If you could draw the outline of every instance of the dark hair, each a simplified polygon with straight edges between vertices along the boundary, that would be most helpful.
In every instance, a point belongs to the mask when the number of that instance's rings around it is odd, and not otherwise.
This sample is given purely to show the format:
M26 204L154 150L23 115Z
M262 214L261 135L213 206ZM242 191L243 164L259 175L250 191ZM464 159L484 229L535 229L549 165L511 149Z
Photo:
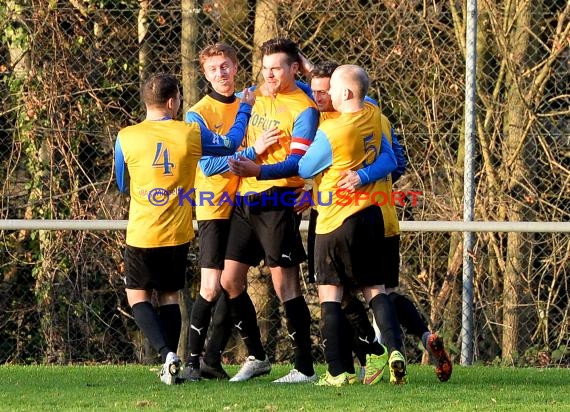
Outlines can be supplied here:
M325 62L320 62L314 65L311 74L311 78L330 78L335 69L341 64L333 61L323 61Z
M175 98L179 92L179 81L172 74L157 74L152 76L145 82L143 90L143 101L148 106L157 106L164 105L171 98Z
M205 48L200 52L199 57L200 65L203 66L204 62L209 58L213 56L225 56L229 58L236 66L237 64L237 54L235 50L229 45L223 42L218 42Z
M289 65L290 65L296 62L300 64L300 60L298 44L287 38L275 38L267 41L262 44L261 48L262 56L270 55L278 53L284 53L288 56L287 60Z

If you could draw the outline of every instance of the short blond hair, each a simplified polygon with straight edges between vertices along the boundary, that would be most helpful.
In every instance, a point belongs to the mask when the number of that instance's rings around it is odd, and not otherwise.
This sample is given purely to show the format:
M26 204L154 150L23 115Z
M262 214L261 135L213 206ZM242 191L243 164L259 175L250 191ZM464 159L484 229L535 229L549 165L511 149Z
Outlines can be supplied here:
M222 42L218 42L214 44L209 46L208 46L201 51L199 55L200 66L202 67L207 59L214 56L225 56L229 58L235 66L237 63L237 54L234 48L226 43Z

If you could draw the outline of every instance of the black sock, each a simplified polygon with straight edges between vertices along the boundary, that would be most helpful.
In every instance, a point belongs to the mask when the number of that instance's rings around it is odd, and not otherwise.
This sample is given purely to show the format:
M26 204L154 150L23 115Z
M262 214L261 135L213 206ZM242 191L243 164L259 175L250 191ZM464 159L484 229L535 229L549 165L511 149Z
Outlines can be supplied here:
M234 299L229 299L229 307L232 320L234 325L238 330L247 348L249 356L253 356L259 360L263 360L267 357L262 345L260 332L257 321L255 308L251 299L247 292L244 292Z
M322 320L321 329L322 342L324 347L325 359L328 365L328 372L333 376L337 376L346 371L343 362L343 351L341 339L342 329L341 331L342 319L342 313L341 304L336 302L323 302L321 305L321 316Z
M314 375L314 371L311 350L310 321L311 323L310 313L303 296L299 296L284 303L285 314L287 321L287 327L289 336L293 338L295 355L295 369L308 376Z
M168 346L163 327L159 317L153 306L150 302L145 301L134 304L132 310L136 323L155 350L160 353L163 362L165 362L168 353L172 351L170 347Z
M345 371L349 373L355 373L354 364L352 353L354 351L359 361L361 366L366 364L366 352L362 351L362 344L357 348L354 347L355 336L356 336L351 324L347 319L345 314L342 312L341 323L341 345L343 349L342 354L342 361ZM362 361L360 356L363 356Z
M366 365L366 354L373 353L377 348L371 347L375 338L375 331L369 320L367 311L364 305L356 296L352 296L351 298L343 309L343 311L353 330L354 330L353 349L361 365Z
M182 324L180 308L179 304L166 304L168 305L163 305L158 308L158 314L163 326L167 344L175 352L177 351L181 330L181 324Z
M381 293L372 299L369 304L372 309L378 326L382 335L382 339L386 344L390 353L395 350L402 351L402 337L401 328L399 323L392 303L386 294Z
M429 331L422 317L413 303L406 297L397 293L393 292L388 295L394 306L400 324L405 328L407 332L416 336L421 340L424 334Z
M189 340L188 344L190 354L186 363L196 368L199 368L199 358L203 350L206 339L214 303L206 300L199 294L193 305L190 320Z
M206 352L204 357L204 361L211 366L221 365L221 356L231 336L233 325L229 311L227 294L222 293L216 303L212 317L211 329L206 348Z

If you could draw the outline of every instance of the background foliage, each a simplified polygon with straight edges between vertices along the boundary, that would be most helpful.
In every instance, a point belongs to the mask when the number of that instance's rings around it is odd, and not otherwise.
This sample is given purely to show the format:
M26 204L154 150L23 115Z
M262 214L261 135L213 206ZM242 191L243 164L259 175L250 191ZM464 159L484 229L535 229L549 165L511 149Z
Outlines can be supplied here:
M463 129L466 1L368 0L183 0L179 1L9 0L0 4L0 173L2 185L1 217L7 219L125 219L127 200L119 195L112 177L114 139L118 130L143 118L138 86L151 72L168 71L181 77L186 109L208 91L196 62L199 49L219 39L234 45L240 57L239 87L255 82L259 73L259 45L270 37L288 36L299 42L305 55L314 62L330 59L364 66L372 79L371 92L398 130L411 162L407 174L398 182L397 189L423 191L419 203L399 208L401 220L461 220L462 213L464 146ZM476 219L494 221L566 221L570 220L569 62L570 4L563 0L479 1L477 73L477 171L474 182L476 193ZM137 330L124 296L121 264L124 233L114 231L1 231L0 235L0 362L156 361ZM569 365L569 304L570 244L567 233L479 233L473 253L476 267L475 296L475 355L477 361L524 365ZM402 234L402 286L425 316L431 328L440 331L454 356L460 352L462 240L459 233L407 233ZM291 353L275 300L264 297L271 291L262 267L251 272L251 285L270 355L277 360L287 360ZM318 344L318 309L314 285L304 285L313 312L315 355L323 359ZM195 292L195 255L191 255L183 303L188 312ZM416 338L407 340L407 357L418 362L421 355ZM226 359L231 362L244 353L238 343L231 342ZM178 351L185 352L185 339Z

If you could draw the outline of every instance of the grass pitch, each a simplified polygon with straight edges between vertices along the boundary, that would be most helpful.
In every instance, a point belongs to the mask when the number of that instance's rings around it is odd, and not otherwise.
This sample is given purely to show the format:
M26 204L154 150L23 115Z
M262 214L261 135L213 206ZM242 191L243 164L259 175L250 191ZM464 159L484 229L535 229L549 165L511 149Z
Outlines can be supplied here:
M275 365L270 375L241 383L207 381L171 386L162 385L157 375L159 367L135 365L115 366L12 366L0 366L0 410L14 411L23 410L43 411L52 410L105 410L152 411L165 410L204 411L368 411L379 410L402 411L531 411L570 411L570 369L522 369L473 366L467 367L455 366L450 382L440 383L429 366L410 365L408 369L409 385L395 387L387 383L387 370L382 382L374 386L354 385L340 388L320 387L313 385L277 385L270 381L288 373L289 366ZM238 366L229 366L225 369L232 375L237 372ZM319 364L318 373L324 373L325 366Z

